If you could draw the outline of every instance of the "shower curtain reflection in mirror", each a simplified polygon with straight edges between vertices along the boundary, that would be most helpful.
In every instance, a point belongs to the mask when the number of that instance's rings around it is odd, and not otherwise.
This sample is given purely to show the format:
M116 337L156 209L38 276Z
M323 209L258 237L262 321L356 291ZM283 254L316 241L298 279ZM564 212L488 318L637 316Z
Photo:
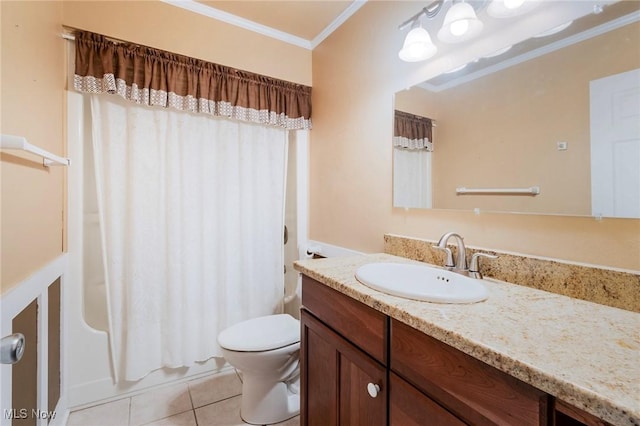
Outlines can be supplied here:
M219 331L232 324L249 318L281 312L284 289L282 231L284 224L284 201L287 148L287 130L279 128L159 108L142 107L108 95L91 95L92 131L99 213L107 288L110 345L117 378L123 380L138 380L157 368L186 366L222 355L216 340Z
M393 160L394 164L393 171L393 206L408 208L432 208L432 162L433 140L433 120L428 118L396 110L394 115Z

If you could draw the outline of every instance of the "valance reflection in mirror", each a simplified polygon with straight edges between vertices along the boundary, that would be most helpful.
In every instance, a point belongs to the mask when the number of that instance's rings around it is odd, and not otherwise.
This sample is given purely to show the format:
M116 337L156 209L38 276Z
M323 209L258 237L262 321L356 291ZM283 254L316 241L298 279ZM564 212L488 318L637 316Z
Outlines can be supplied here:
M394 135L393 139L394 151L394 205L409 206L416 208L432 208L431 179L431 169L432 135L433 121L428 118L401 111L395 109L394 116Z
M430 117L438 122L430 139L432 149L422 149L425 159L418 162L406 159L411 150L399 148L394 135L394 206L398 207L517 212L582 216L640 217L640 52L637 47L640 40L640 25L637 19L625 22L604 33L533 58L528 59L475 79L466 76L456 81L457 75L436 77L425 84L395 94L395 109L415 116ZM539 194L456 194L456 187L475 188L540 188ZM421 177L411 177L407 170L418 170L417 162L428 171Z

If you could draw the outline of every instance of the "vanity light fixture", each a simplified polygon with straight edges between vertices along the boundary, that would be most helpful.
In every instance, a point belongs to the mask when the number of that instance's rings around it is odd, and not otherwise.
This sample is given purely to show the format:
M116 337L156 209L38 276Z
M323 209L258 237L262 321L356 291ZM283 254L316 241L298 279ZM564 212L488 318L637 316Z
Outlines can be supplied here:
M539 5L542 0L476 0L472 2L464 0L435 0L399 26L400 31L412 26L404 41L403 46L399 53L400 59L407 62L415 62L425 60L436 54L438 48L432 41L428 31L421 26L420 20L424 17L430 20L435 18L444 7L448 7L442 26L437 33L437 38L441 41L447 43L457 43L467 41L475 37L482 31L484 23L477 17L477 13L487 8L487 14L496 18L508 18L526 13Z
M484 24L477 18L474 8L468 3L463 1L458 3L453 4L445 16L443 26L438 32L438 39L447 43L459 43L470 39L481 33Z
M421 26L420 20L424 17L431 19L436 17L446 2L451 4L445 17L443 26L438 33L438 37L441 41L452 43L468 40L476 35L482 30L483 24L477 17L474 8L463 0L435 0L399 26L399 30L404 30L411 25L411 29L405 38L402 48L399 53L400 59L407 62L413 62L425 60L436 54L437 48L432 41L428 31ZM484 0L480 8L484 5L487 0Z

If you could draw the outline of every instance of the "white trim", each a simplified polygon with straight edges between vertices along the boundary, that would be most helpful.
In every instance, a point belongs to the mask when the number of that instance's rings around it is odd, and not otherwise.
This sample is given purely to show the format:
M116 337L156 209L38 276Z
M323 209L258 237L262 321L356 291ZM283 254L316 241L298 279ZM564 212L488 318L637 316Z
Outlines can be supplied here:
M306 254L306 250L308 243L309 230L308 226L309 212L309 130L298 130L295 137L296 145L296 199L297 205L296 209L297 223L297 231L298 259L303 259Z
M37 342L26 342L27 345L37 344L37 408L45 413L48 409L48 288L60 277L61 299L60 303L61 317L61 329L63 320L64 304L62 297L63 285L68 263L66 253L62 253L55 259L19 283L0 297L0 331L2 336L12 333L12 320L36 299L38 304L37 323ZM2 409L13 408L11 403L12 373L11 365L1 365L0 369L2 402ZM57 407L66 411L66 395L65 388L63 352L61 353L60 380L60 397ZM3 411L0 415L0 425L11 425L11 419L6 418ZM36 421L38 426L47 425L48 420L41 417ZM62 329L60 343L62 352L64 343L62 336Z
M1 320L2 324L10 324L14 317L18 314L35 299L42 293L47 291L48 287L57 279L66 273L67 265L67 254L63 253L55 259L31 275L11 289L7 293L2 295L0 302Z
M367 0L355 0L311 41L280 30L246 19L198 2L193 0L159 0L165 3L196 13L254 32L309 50L313 50L317 46L340 26L367 2Z
M37 405L40 411L48 411L48 357L49 349L48 344L49 340L48 333L49 326L48 321L49 317L48 302L48 286L37 298L38 309L37 314L37 372ZM48 422L48 418L40 416L36 416L36 424L39 426L47 426Z
M368 1L366 0L354 0L349 6L314 38L311 41L311 50L315 49L319 44L323 41L346 21Z
M576 34L541 47L511 58L505 60L490 66L441 84L431 84L426 81L418 86L433 92L440 92L494 73L521 63L589 39L635 22L640 21L640 12L633 12L629 14Z
M307 241L307 257L316 254L325 257L342 257L360 255L364 255L365 253L343 247L330 244L312 240Z
M60 392L59 399L55 408L55 416L51 421L49 426L65 426L67 422L69 414L67 399L68 392L67 387L69 370L69 366L67 358L67 334L66 330L67 312L65 301L66 287L68 284L67 276L70 262L67 255L65 270L65 274L60 277L60 341Z
M300 47L310 50L312 49L310 41L279 30L251 21L192 0L160 0L163 2L196 13L239 27L251 31Z

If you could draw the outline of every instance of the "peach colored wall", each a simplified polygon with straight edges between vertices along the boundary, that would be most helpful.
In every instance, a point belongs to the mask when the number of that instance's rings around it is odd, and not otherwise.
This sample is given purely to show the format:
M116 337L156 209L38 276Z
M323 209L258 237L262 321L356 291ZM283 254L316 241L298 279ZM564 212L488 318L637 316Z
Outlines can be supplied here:
M590 81L631 70L640 68L640 54L628 54L635 51L640 23L635 23L462 85L440 92L431 92L417 87L397 93L395 99L396 108L437 119L438 125L434 132L436 145L433 156L434 182L434 207L439 208L495 211L589 215L591 211L589 88ZM541 186L541 194L535 197L473 196L457 196L455 190L457 186L480 187L527 187L533 185ZM570 145L568 151L557 151L556 141L566 141Z
M447 231L456 231L463 235L468 245L607 266L640 270L640 221L628 219L605 219L600 221L587 217L486 213L476 215L469 211L437 210L408 210L392 208L392 148L393 94L415 69L397 60L397 52L402 43L404 33L397 30L397 25L416 12L415 2L368 2L339 29L313 51L313 111L314 128L311 133L310 238L367 252L383 251L383 233L393 233L434 240Z
M64 103L63 86L65 78L64 41L59 37L62 20L62 4L58 2L43 2L2 1L0 5L2 33L1 46L2 63L1 72L1 133L25 136L30 143L58 155L65 155L64 133ZM60 167L43 168L40 157L18 151L3 151L0 155L1 179L1 287L0 294L4 293L18 282L62 253L63 249L62 231L65 169Z
M165 50L301 84L311 85L311 51L221 22L159 1L64 1L64 26L95 32L115 38Z
M311 51L245 30L157 1L1 1L2 22L2 112L2 133L23 135L32 143L59 155L65 154L65 90L67 80L65 40L60 37L63 26L93 31L114 37L302 84L311 85ZM43 169L30 154L3 152L0 158L2 185L2 215L1 294L63 252L65 193L65 171L61 168Z

